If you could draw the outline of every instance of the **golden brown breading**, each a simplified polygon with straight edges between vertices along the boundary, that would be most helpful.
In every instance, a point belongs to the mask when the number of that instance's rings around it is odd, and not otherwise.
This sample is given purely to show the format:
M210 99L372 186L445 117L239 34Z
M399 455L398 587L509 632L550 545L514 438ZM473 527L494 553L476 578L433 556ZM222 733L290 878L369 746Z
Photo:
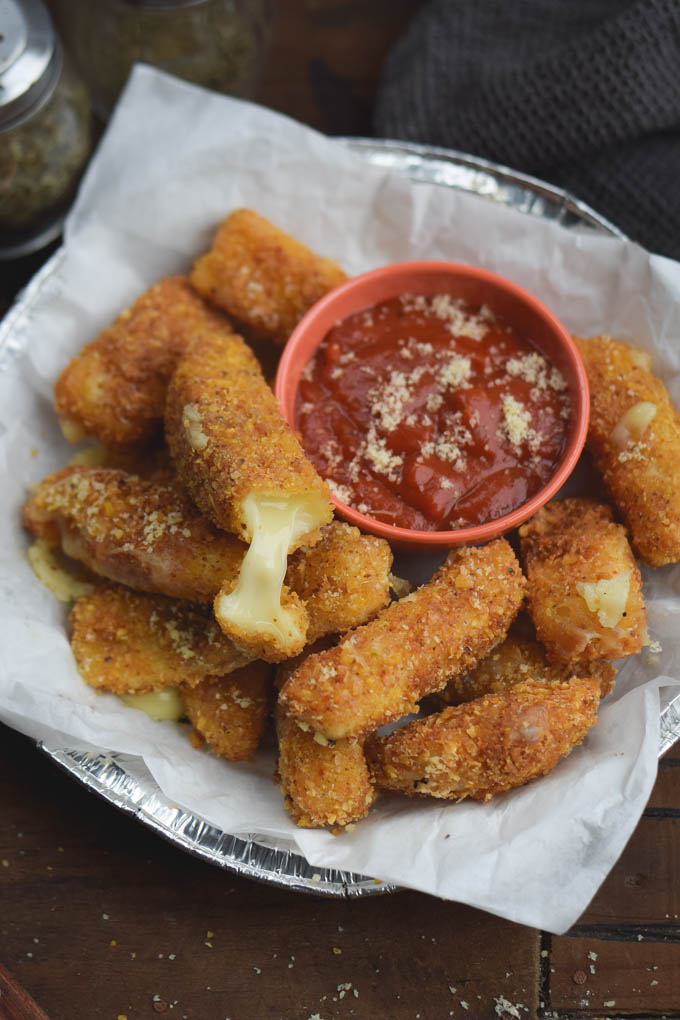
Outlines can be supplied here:
M680 413L673 407L666 386L651 373L651 360L646 353L605 336L574 338L585 364L591 393L591 411L587 445L620 513L630 529L633 547L638 556L653 567L680 560Z
M596 724L600 695L599 680L594 677L574 677L567 681L548 684L529 680L498 693L489 694L475 700L410 723L385 738L373 737L366 743L366 753L378 785L413 796L428 796L459 801L467 797L486 801L495 794L521 785L552 770L561 758L583 739L588 730Z
M207 305L182 275L162 279L143 294L94 340L86 345L62 372L55 386L55 408L64 422L67 438L79 439L84 435L95 436L103 442L117 444L136 442L157 433L162 422L167 385L177 360L191 340L205 334L227 334L232 330L224 316Z
M226 337L205 337L197 341L179 361L169 387L166 412L166 437L179 477L196 503L213 523L251 543L253 536L253 522L249 520L246 504L249 498L302 500L301 513L309 516L308 525L300 529L291 552L333 517L328 488L307 459L298 440L283 417L273 393L264 380L257 358L241 337L233 334Z
M55 548L63 541L65 551L102 576L135 589L210 603L225 582L235 583L247 547L234 537L212 527L173 484L144 481L113 469L71 467L49 476L38 486L23 510L25 527ZM392 556L387 543L334 520L321 531L321 541L312 549L301 549L291 558L285 582L306 602L312 636L335 632L366 622L389 601L389 572Z
M610 507L587 499L567 499L551 502L520 528L522 556L528 581L528 606L540 641L544 644L551 660L565 662L588 661L601 658L616 659L639 652L646 637L646 617L641 588L641 578L623 527L613 522Z
M216 622L196 605L156 595L141 594L119 586L101 585L91 594L78 599L72 609L70 621L70 638L71 646L81 677L92 687L117 694L126 693L142 694L184 684L195 685L211 674L226 674L244 665L248 660L222 633Z
M253 758L265 730L271 697L271 667L265 663L256 661L223 677L211 677L192 687L184 685L180 690L186 714L194 727L191 739L194 746L199 747L205 742L219 756L231 761L241 761Z
M240 209L232 213L220 226L210 252L198 259L191 274L191 283L203 296L261 334L283 345L301 317L322 296L346 279L345 274L334 261L316 255L305 246L250 209Z
M324 634L341 633L367 622L390 602L390 572L393 559L391 549L386 541L375 536L361 534L358 528L336 521L322 529L320 542L311 549L301 549L290 557L285 582L305 603L309 619L307 640L311 643Z
M197 504L216 525L234 533L250 543L235 586L231 579L215 598L214 614L227 634L255 656L275 662L295 654L305 645L308 618L303 603L292 593L282 590L288 555L303 544L312 545L320 539L319 528L333 518L328 487L306 458L298 441L282 415L275 397L265 382L254 354L239 336L202 338L179 362L169 387L166 414L166 435L179 476Z
M114 469L71 467L55 472L40 483L23 509L23 524L30 532L56 546L60 543L67 554L84 563L96 573L133 588L198 602L211 600L225 577L236 577L245 553L245 545L233 536L215 529L174 485L147 481Z
M571 664L552 664L548 662L544 649L537 641L511 634L503 642L495 647L492 652L467 674L453 678L442 691L432 697L441 707L466 703L489 693L499 693L527 680L547 683L569 679L576 670ZM578 676L599 676L602 698L612 689L616 671L613 664L602 659L578 666Z
M513 551L504 538L482 547L466 547L453 550L431 582L382 611L376 619L348 635L334 649L308 657L284 685L280 698L283 710L311 729L332 740L363 735L415 709L419 699L442 688L453 674L467 671L505 635L523 600L525 582Z
M320 741L310 732L304 732L278 705L275 714L279 748L277 774L287 809L296 824L302 827L343 827L365 817L377 793L363 751L363 742L352 739L342 739L335 742Z

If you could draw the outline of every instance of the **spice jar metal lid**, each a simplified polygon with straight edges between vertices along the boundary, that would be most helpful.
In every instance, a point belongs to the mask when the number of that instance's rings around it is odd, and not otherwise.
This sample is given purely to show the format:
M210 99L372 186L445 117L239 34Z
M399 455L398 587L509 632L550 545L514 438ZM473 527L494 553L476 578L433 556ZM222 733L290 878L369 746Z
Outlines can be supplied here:
M63 65L63 53L46 8L39 0L0 0L0 130L14 127L46 103L55 89Z

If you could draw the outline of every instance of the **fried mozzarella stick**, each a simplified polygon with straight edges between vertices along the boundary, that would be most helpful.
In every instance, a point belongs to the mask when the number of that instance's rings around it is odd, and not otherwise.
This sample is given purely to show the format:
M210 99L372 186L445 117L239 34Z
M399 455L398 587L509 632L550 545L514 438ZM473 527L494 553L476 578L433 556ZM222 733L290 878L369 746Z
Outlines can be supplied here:
M213 528L173 484L147 481L114 469L74 467L60 470L40 483L23 510L25 527L54 548L63 543L63 550L102 576L135 589L198 602L212 602L225 580L236 581L247 547L235 537ZM321 541L311 549L299 549L290 559L285 583L305 602L309 620L308 640L326 633L337 633L366 622L389 602L391 551L385 540L361 534L358 529L335 520L321 530Z
M166 436L179 476L197 505L218 526L250 543L236 585L229 579L214 601L215 616L227 635L256 656L275 661L292 656L304 647L309 622L302 600L284 590L288 604L282 604L282 590L288 555L303 545L314 545L319 538L319 528L333 518L328 488L303 453L300 444L282 416L273 393L267 385L254 354L239 336L201 338L179 362L169 387L166 414Z
M74 442L85 436L94 436L104 443L123 444L148 439L158 431L162 423L167 385L178 359L192 339L205 335L230 333L230 327L224 316L207 305L182 275L162 279L143 294L74 358L62 372L55 386L55 406L67 438Z
M486 802L495 794L524 784L548 772L583 739L589 729L596 724L600 690L598 678L576 676L567 681L549 684L528 680L501 692L486 695L471 702L447 708L440 713L410 723L385 738L373 737L366 743L366 753L378 785L411 796L428 796L458 801L468 797Z
M528 680L540 683L548 683L569 679L575 672L574 666L548 663L544 648L536 641L511 634L467 674L453 678L441 692L433 697L443 706L462 704L492 693L500 693ZM612 689L616 671L613 664L602 659L589 663L584 663L578 666L578 676L598 676L602 698Z
M528 582L528 606L539 640L544 644L551 659L558 662L588 661L602 658L617 659L640 652L646 637L646 616L641 588L641 578L623 526L613 522L610 507L587 499L566 499L549 503L519 529L522 555Z
M286 808L297 825L308 828L327 827L341 828L366 816L376 796L376 791L363 749L363 741L351 738L319 742L311 732L301 730L296 721L277 706L275 715L279 749L277 772L280 787L284 795Z
M591 412L587 445L620 513L630 529L633 547L639 557L653 567L680 561L680 415L672 404L666 387L651 371L651 360L646 353L605 336L575 339L587 371L591 397Z
M285 807L298 826L307 828L326 827L338 829L365 817L376 796L376 791L363 750L363 742L352 738L330 741L302 728L276 704L275 718L279 749L276 777L285 798ZM307 655L332 647L332 640L318 640L309 650L277 667L275 682L279 691Z
M190 279L197 291L207 299L259 333L283 345L302 316L315 302L347 278L335 261L321 257L250 209L240 209L232 213L220 226L211 250L195 263Z
M335 520L321 530L321 540L312 549L302 548L290 557L285 578L285 585L297 594L305 604L309 619L307 640L310 644L325 635L345 632L368 621L390 603L390 572L393 558L389 543L375 536L362 534L357 528Z
M70 616L70 643L80 673L87 684L97 689L117 694L143 694L178 686L190 687L199 684L209 675L224 675L245 665L248 660L221 631L216 622L196 605L156 595L142 594L120 586L103 585L75 602Z
M199 748L206 742L215 754L230 761L241 761L251 759L257 750L265 730L271 697L271 666L261 661L255 661L225 676L207 678L195 686L182 685L180 692L185 712L194 728L190 738L193 746Z
M28 530L54 547L60 544L66 554L82 562L97 574L132 588L197 602L210 602L226 577L237 577L247 547L236 538L213 527L175 485L144 480L116 469L67 467L49 476L38 485L23 509L23 523Z
M499 538L485 546L454 549L431 582L383 610L376 619L347 635L335 648L308 657L285 684L279 698L282 710L296 719L300 725L333 740L354 736L358 738L414 710L420 698L441 689L452 675L467 671L504 637L523 600L525 581L508 541Z

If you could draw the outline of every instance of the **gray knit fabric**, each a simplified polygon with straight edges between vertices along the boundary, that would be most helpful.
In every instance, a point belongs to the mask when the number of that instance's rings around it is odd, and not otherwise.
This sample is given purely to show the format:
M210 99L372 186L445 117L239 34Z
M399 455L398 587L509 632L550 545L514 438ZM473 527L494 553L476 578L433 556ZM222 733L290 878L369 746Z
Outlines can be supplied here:
M476 154L535 175L563 187L590 204L648 249L680 259L680 0L434 0L423 8L386 60L375 108L376 135L449 147Z

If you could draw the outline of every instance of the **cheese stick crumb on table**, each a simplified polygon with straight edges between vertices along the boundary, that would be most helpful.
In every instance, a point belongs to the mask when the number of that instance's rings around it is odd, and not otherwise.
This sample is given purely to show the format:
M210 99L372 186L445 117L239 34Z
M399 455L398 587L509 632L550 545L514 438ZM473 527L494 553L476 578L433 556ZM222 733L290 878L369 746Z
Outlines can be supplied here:
M132 693L143 694L184 684L190 686L200 683L206 676L226 674L246 664L248 659L221 631L214 620L197 606L183 601L135 592L120 586L100 585L92 594L78 599L72 610L70 620L70 644L81 676L92 688L117 694Z
M596 336L589 338L574 338L586 366L591 396L591 412L587 445L621 515L630 529L633 547L639 557L653 567L680 561L680 414L673 406L665 386L651 371L651 360L646 353L606 336Z
M125 444L147 439L159 431L162 423L167 385L178 358L193 339L204 334L232 332L224 315L212 308L194 291L185 277L174 276L162 279L143 294L79 353L62 372L55 386L55 404L66 438L74 442L85 436L94 436L104 443Z
M297 719L298 724L333 740L351 736L359 737L416 709L419 699L444 687L451 675L468 670L504 637L523 600L525 581L508 541L499 539L485 546L454 549L431 582L383 610L375 620L349 634L333 649L308 657L285 684L279 698L283 710Z
M197 260L190 277L193 285L204 297L259 333L283 345L305 312L318 300L333 288L346 280L345 274L333 260L321 257L252 210L240 208L227 217L218 230L211 251Z
M412 722L385 738L370 738L366 746L366 753L378 785L411 796L427 796L458 801L468 797L486 802L495 794L524 784L551 771L562 757L569 753L596 723L600 692L599 678L575 676L566 681L549 684L528 680L502 692L485 695L471 702L447 708L440 713Z
M615 660L639 652L646 639L646 617L641 588L641 578L623 526L613 523L610 507L588 499L566 499L551 502L520 528L522 556L528 581L528 606L539 640L544 644L551 659L560 662L588 661L603 658Z
M265 731L272 693L271 666L261 661L255 661L225 676L207 678L194 686L183 685L179 690L186 714L194 728L190 738L194 748L207 744L215 754L230 761L244 761L253 758Z
M236 534L249 544L236 585L228 583L215 600L214 611L221 626L239 645L259 657L277 661L298 653L305 643L308 620L303 603L287 592L288 604L283 606L281 599L288 554L304 544L313 545L319 538L319 528L333 517L328 488L306 458L299 443L282 416L273 393L266 384L254 354L239 336L201 338L179 362L169 387L166 414L166 436L179 476L197 505L219 527Z

